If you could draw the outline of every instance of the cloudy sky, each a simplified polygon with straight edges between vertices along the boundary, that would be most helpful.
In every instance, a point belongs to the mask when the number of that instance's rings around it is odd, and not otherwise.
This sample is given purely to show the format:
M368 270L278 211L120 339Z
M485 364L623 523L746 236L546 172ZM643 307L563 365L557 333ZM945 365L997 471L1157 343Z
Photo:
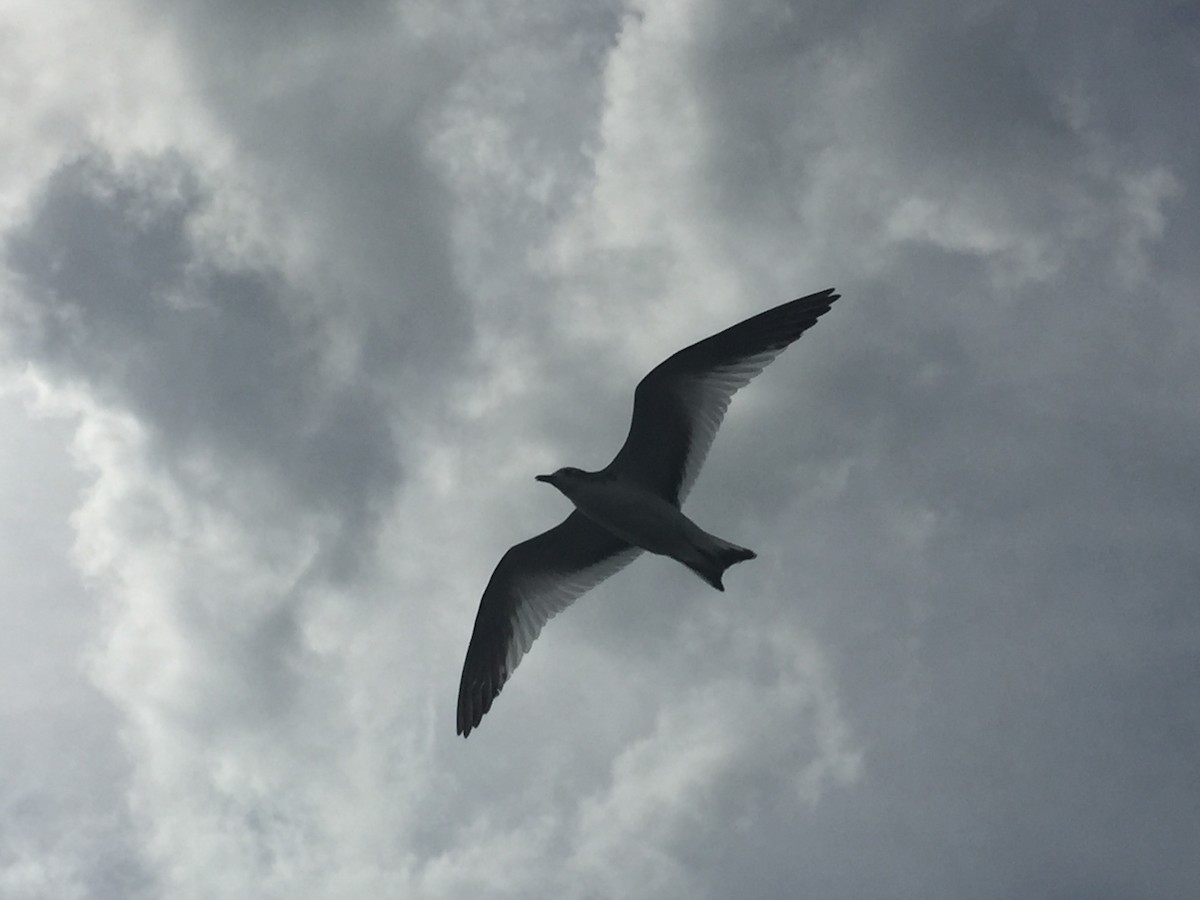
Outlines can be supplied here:
M732 0L298 3L177 0L0 0L0 864L3 898L909 898L1181 898L1200 881L1200 256L1200 5L1184 0L1070 3ZM844 299L736 399L686 511L704 527L758 552L715 593L677 563L644 557L551 622L476 733L455 737L455 691L479 596L504 549L562 519L568 502L531 476L563 464L600 468L623 440L636 380L670 352L758 311L832 285Z

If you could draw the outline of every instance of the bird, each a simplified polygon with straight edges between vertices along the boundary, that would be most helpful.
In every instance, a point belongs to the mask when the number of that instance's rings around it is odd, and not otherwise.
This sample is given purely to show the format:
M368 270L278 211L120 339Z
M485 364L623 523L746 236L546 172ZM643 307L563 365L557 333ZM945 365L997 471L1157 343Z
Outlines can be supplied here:
M734 394L829 310L839 296L833 287L771 308L677 352L649 372L636 386L631 424L624 444L606 467L593 473L569 466L534 478L560 490L576 507L561 524L510 548L497 564L482 595L463 666L457 705L457 733L466 738L478 725L546 622L591 588L628 565L644 551L675 558L717 590L724 591L723 575L730 566L756 557L755 552L701 530L680 508L694 483Z

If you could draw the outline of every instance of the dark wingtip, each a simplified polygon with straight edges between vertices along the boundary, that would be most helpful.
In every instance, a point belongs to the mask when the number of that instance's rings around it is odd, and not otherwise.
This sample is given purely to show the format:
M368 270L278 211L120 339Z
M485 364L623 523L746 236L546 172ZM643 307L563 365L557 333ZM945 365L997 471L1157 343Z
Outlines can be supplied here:
M457 733L465 739L469 736L472 731L479 727L483 717L487 710L486 705L484 708L474 707L466 709L460 708L458 716Z
M491 692L491 682L481 682L468 683L464 671L464 680L460 688L457 712L457 733L465 738L480 725L483 717L491 707L491 698L495 697Z
M840 296L833 287L799 298L793 303L802 304L803 308L814 313L819 317L829 310L833 303L840 299Z

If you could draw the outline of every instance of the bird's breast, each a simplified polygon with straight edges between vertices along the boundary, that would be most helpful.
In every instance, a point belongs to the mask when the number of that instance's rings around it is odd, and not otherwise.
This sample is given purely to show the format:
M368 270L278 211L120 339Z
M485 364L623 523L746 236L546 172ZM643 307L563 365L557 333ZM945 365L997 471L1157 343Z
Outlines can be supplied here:
M654 553L677 557L689 543L688 538L696 527L677 507L655 494L633 485L607 480L578 486L569 497L581 512L596 523L621 539Z

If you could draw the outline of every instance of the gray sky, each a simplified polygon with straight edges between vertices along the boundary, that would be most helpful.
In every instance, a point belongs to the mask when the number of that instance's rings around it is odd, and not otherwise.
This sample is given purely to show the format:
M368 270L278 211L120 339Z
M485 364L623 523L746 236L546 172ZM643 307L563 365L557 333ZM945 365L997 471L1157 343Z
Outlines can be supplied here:
M4 0L0 5L0 530L0 894L7 898L816 898L1180 898L1200 883L1200 304L1197 3L823 2L506 3L275 3ZM531 476L564 464L600 468L624 439L636 380L672 351L758 311L832 285L844 299L737 398L685 510L705 528L758 552L715 593L677 563L644 557L551 622L470 741L454 736L455 691L480 592L505 548L561 520L568 502Z

